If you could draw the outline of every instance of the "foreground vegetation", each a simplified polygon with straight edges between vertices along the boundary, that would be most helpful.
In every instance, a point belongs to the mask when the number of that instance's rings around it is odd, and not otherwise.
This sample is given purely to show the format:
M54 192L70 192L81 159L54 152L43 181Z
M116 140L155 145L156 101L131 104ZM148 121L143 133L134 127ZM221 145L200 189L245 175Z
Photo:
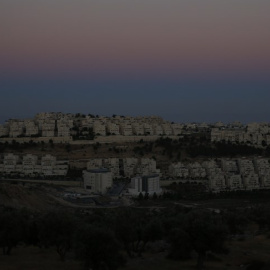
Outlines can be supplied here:
M12 255L16 246L20 246L20 250L25 249L31 251L30 247L36 247L42 250L53 249L61 261L70 260L74 262L79 261L83 269L117 269L123 266L129 258L139 258L149 251L149 247L158 246L157 252L166 251L167 260L187 260L195 257L197 269L202 269L205 265L205 261L210 255L230 252L228 241L237 235L244 235L249 224L257 224L259 230L269 234L270 226L270 212L267 206L256 206L245 209L224 210L219 213L202 209L190 209L179 206L169 208L157 209L135 208L95 209L86 211L78 210L71 212L65 210L47 211L42 213L30 211L26 209L17 209L2 207L0 213L0 243L4 256Z

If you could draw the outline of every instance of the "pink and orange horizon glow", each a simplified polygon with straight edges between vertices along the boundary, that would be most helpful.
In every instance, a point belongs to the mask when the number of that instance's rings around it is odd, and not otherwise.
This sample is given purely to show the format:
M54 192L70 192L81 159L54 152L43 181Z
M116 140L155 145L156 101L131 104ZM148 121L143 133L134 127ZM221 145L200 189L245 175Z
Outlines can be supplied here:
M163 1L153 0L143 1L139 0L133 1L116 0L112 1L97 0L93 1L28 1L14 1L2 1L0 12L2 35L5 39L0 42L1 69L7 72L18 73L47 72L51 73L66 72L86 74L116 73L136 72L143 74L157 74L168 73L173 75L182 74L200 74L205 73L211 75L211 72L225 74L232 74L236 73L253 75L265 73L270 70L270 36L269 32L270 18L269 14L270 8L270 1L206 1L175 0Z
M99 80L114 79L118 81L124 80L169 80L173 81L182 80L210 80L217 79L223 81L230 80L245 81L244 85L239 88L234 87L235 91L243 91L247 84L246 80L253 80L259 82L270 82L270 0L228 0L224 1L212 0L80 0L2 0L0 4L0 27L1 31L0 54L0 75L5 81L3 90L8 91L12 81L20 78L49 80L71 78L78 79L98 78ZM25 91L32 84L28 83L21 91ZM200 89L197 93L200 99ZM189 85L185 85L187 92Z

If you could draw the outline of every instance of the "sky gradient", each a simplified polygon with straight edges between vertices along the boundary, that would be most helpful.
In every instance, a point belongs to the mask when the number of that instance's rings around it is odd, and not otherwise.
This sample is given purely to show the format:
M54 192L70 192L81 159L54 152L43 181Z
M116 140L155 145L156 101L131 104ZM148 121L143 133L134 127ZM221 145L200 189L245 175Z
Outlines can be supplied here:
M197 121L215 122L220 120L225 122L239 120L244 122L259 121L269 121L270 109L269 103L270 95L270 0L203 0L131 0L46 0L0 0L0 28L1 32L0 53L0 123L9 118L32 117L36 112L47 111L77 112L109 115L115 114L128 115L159 115L168 120L180 122Z

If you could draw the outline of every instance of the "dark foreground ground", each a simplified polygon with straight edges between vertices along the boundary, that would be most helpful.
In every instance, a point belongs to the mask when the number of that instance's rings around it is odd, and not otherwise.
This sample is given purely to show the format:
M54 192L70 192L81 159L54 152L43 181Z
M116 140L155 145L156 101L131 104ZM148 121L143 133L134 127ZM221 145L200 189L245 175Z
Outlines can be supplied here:
M250 235L238 240L233 240L227 243L230 250L229 254L225 255L213 255L208 258L205 269L213 270L215 269L219 270L254 269L254 270L261 269L270 269L270 239L265 235L258 235L254 236ZM82 264L69 256L66 261L62 262L54 249L41 249L37 247L30 247L18 246L10 256L0 255L0 270L21 270L25 269L30 270L63 270L82 270ZM144 270L153 269L158 270L162 270L166 269L171 270L185 269L189 270L196 269L196 264L195 260L181 261L174 261L166 258L166 252L149 252L142 255L142 257L138 258L129 259L125 267L120 269L133 270L141 269Z

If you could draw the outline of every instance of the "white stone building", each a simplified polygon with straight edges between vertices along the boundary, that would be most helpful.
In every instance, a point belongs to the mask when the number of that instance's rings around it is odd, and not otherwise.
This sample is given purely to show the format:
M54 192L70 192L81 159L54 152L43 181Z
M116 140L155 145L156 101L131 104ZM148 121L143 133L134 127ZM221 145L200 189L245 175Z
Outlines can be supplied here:
M93 126L93 130L96 135L102 136L106 136L106 128L105 124L98 122L94 122Z
M197 178L205 178L206 176L206 172L205 168L204 168L197 162L193 162L195 163L190 163L188 164L189 172L189 176L194 179Z
M123 161L123 169L125 177L131 177L135 175L135 173L138 163L138 159L136 158L124 158Z
M119 125L111 122L108 122L106 127L107 129L107 133L111 135L118 135L120 134L120 130Z
M57 121L57 133L58 137L69 137L71 134L71 130L73 126L73 120L71 119L66 118L68 117L64 117L58 120Z
M34 136L39 134L39 128L37 124L32 120L27 120L29 121L25 121L25 136L29 137Z
M231 174L226 177L226 184L228 189L233 190L240 190L244 188L242 178L240 174Z
M189 177L189 170L186 165L180 162L172 164L169 167L169 175L173 177L174 177L184 178L185 179Z
M111 173L113 178L118 178L120 176L119 165L119 158L107 158L109 159L104 159L103 162L103 166L101 167L107 168Z
M143 176L137 176L131 179L131 182L130 187L128 190L130 194L135 196L140 194L141 193L143 194L148 193L150 196L154 194L154 193L159 194L163 191L161 190L160 185L160 181L158 173L153 175Z
M147 135L154 135L154 132L152 127L151 124L145 123L143 125L144 130L144 134Z
M260 187L259 182L259 178L257 174L253 173L250 173L243 176L243 185L245 189L258 189Z
M96 193L105 194L112 186L113 181L112 180L112 175L110 171L106 169L92 169L94 170L89 170L83 171L84 187L86 189L91 192Z
M172 130L173 134L173 135L177 136L182 134L183 125L174 123L174 124L171 125Z
M24 134L24 121L22 120L12 119L8 121L9 127L9 137L15 138L16 137L20 136Z
M222 159L221 162L222 170L226 172L227 173L234 174L238 174L239 172L238 165L236 161L237 160L226 159Z
M41 173L45 176L64 176L67 174L68 170L68 161L62 160L60 160L58 161L55 156L47 155L46 155L41 158Z
M162 135L163 135L163 130L161 125L157 124L153 124L153 129L154 135L159 135L157 136Z
M218 192L222 190L226 189L226 183L225 176L220 172L222 171L216 171L216 173L212 173L208 176L209 182L209 186L210 190Z
M37 165L38 161L38 157L34 155L30 154L27 154L23 156L22 165L22 172L26 175L32 175L40 173L40 171L38 171Z
M256 173L259 175L260 183L261 187L270 187L270 164L268 160L264 158L255 158L254 161L254 165Z
M5 124L6 125L0 125L0 137L8 137L9 135L9 125Z
M90 159L87 163L87 170L89 170L101 168L103 167L103 163L102 158L97 158L95 159Z
M156 161L154 159L146 158L141 158L138 162L136 169L136 174L145 175L149 175L154 174L158 172L156 168Z
M239 159L237 160L238 164L239 170L241 174L241 175L245 176L251 174L255 173L254 172L254 166L252 160L246 159Z
M168 136L173 135L173 131L170 124L168 123L164 123L166 124L162 124L162 126L163 134Z
M18 171L18 166L20 161L20 157L11 153L4 155L3 165L3 172L9 174L9 173L13 173Z
M143 124L137 123L133 123L132 126L132 132L134 135L138 135L139 136L144 135L144 128Z
M120 123L120 134L124 136L131 136L133 135L132 126L131 124L124 123Z
M42 137L53 137L55 136L55 132L56 124L55 120L51 119L46 119L44 120L39 122L40 127L42 131Z

